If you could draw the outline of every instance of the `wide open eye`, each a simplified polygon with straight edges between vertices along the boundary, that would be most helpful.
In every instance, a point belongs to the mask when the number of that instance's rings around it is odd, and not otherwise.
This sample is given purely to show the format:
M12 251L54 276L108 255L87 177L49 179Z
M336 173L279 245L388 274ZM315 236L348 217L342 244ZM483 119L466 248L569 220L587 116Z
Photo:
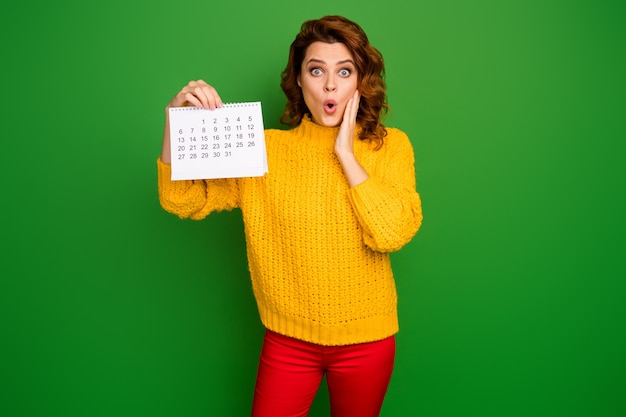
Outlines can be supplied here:
M310 73L314 76L319 76L323 74L323 72L321 68L316 68L318 67L310 69Z
M352 72L350 69L344 68L345 69L341 69L338 74L342 77L349 77Z

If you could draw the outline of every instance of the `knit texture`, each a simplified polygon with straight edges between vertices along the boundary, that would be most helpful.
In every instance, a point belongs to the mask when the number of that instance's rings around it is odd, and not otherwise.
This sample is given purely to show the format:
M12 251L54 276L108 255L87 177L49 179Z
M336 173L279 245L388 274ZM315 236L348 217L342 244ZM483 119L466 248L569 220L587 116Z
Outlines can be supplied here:
M267 328L281 334L321 345L345 345L380 340L398 332L397 299L395 283L388 252L398 250L414 236L422 222L421 202L415 186L413 149L406 135L398 129L389 128L383 147L376 151L371 143L355 139L355 155L369 175L369 179L350 189L334 150L338 129L319 126L305 118L299 126L290 130L265 130L269 172L264 177L187 181L171 181L171 166L157 160L159 193L162 208L183 218L202 219L212 212L240 208L243 215L249 271L261 321Z

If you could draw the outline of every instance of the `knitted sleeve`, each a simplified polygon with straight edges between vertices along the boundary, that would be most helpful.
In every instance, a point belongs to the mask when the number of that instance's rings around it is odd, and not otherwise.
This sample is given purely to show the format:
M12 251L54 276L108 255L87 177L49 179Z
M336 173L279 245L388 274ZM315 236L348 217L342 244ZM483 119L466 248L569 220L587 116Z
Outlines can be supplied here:
M422 222L422 209L420 197L416 190L414 159L413 148L407 136L402 132L396 129L388 129L390 134L385 138L385 144L381 150L380 159L368 172L370 178L349 190L350 200L363 231L364 243L373 250L383 252L390 252L398 250L412 239L419 229Z
M192 180L171 181L171 165L164 163L158 158L157 165L158 188L160 203L164 210L174 214L181 218L190 218L196 220L202 219L213 211L230 210L239 206L239 200L238 183L236 179Z

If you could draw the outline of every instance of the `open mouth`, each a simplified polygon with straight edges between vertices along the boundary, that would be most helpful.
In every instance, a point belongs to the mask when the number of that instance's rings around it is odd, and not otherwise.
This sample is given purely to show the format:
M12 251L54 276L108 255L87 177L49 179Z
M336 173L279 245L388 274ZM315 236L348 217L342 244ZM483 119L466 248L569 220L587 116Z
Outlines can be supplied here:
M331 114L335 112L337 107L337 103L333 100L326 100L324 103L324 109L327 114Z

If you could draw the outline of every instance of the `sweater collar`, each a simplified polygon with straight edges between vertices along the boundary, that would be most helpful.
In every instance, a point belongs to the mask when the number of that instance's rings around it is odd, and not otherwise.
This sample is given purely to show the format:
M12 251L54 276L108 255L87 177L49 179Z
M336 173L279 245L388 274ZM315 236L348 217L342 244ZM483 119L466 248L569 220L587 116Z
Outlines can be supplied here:
M340 129L340 126L334 127L328 127L317 124L311 120L310 115L305 115L302 119L300 124L294 129L296 134L304 139L308 139L312 142L319 143L320 145L325 144L335 145L334 144ZM359 128L357 127L355 134L355 138L358 134Z

